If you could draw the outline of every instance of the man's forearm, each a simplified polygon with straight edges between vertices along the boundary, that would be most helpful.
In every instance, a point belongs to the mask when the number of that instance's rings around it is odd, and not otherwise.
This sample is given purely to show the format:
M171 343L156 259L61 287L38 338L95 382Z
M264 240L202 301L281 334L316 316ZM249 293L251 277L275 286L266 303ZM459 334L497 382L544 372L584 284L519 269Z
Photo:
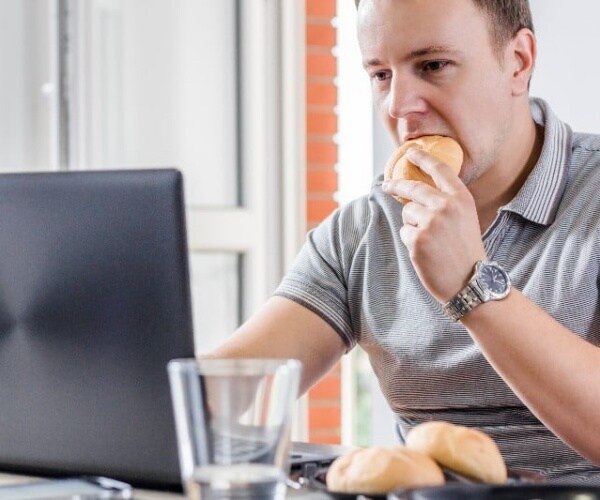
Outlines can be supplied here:
M600 386L600 349L579 337L564 327L514 288L505 300L482 305L465 316L462 321L490 363L516 394L544 424L571 447L594 463L600 464Z

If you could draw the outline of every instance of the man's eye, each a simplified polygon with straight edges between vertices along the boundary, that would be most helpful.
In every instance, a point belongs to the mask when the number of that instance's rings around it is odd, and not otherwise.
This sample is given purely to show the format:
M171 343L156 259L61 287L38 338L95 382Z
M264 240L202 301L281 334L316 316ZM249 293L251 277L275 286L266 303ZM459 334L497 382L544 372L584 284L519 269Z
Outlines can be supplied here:
M372 75L372 79L375 80L380 81L384 81L388 78L388 74L387 73L383 71L378 71L380 72L376 72Z
M442 70L445 67L449 64L449 61L443 60L436 60L432 61L428 61L422 64L422 71L427 72L434 72Z

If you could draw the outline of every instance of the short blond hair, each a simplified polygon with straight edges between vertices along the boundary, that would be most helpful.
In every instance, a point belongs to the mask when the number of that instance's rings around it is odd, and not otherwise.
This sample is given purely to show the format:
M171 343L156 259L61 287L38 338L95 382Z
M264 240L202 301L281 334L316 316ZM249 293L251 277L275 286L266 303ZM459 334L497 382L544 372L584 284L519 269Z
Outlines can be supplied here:
M500 52L506 45L521 29L526 28L534 32L531 12L528 0L472 0L476 6L488 16L490 36L493 45L496 51ZM361 0L355 0L355 4L358 9Z

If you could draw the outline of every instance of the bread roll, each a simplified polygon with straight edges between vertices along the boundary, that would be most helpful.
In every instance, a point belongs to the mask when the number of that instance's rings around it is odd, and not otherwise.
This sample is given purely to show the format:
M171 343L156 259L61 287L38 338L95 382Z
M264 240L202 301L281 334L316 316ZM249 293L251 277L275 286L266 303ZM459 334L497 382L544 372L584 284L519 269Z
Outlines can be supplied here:
M353 450L335 460L328 469L326 482L329 490L337 492L372 494L381 494L407 487L417 487L441 485L445 482L443 472L433 459L422 453L399 446L394 447L373 447Z
M444 467L486 483L499 484L506 482L507 478L507 472L505 463L495 442L486 434L478 430L439 421L431 421L416 426L407 434L406 447L427 454Z
M453 139L449 137L436 135L424 136L411 140L405 142L392 154L385 168L384 176L384 180L404 179L421 181L435 187L435 183L430 176L408 160L404 156L407 150L412 147L423 150L427 152L448 165L453 168L457 175L460 171L463 160L463 151L459 144ZM402 203L406 203L408 200L398 197L394 197Z

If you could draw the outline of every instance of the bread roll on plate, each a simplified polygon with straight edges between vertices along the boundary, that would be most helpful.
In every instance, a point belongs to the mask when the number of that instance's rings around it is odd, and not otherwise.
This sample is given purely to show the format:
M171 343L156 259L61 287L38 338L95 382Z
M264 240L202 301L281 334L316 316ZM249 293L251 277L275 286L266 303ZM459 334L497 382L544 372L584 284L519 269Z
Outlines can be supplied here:
M504 461L495 442L486 434L478 430L440 421L430 421L415 426L408 434L406 440L406 447L426 454L445 467L485 483L496 484L506 483L507 478L507 469Z
M408 160L405 156L406 151L412 147L425 151L451 167L458 176L463 160L463 151L459 144L453 139L449 137L437 135L430 135L407 141L400 146L392 155L386 165L384 173L384 181L399 179L404 179L421 181L435 187L435 183L430 176ZM406 203L408 200L398 197L394 197L402 203Z
M394 447L372 447L353 450L335 460L328 469L326 479L327 488L333 492L338 492L364 494L384 494L401 488L414 487L435 486L444 484L445 480L443 473L437 463L425 454L400 446Z

